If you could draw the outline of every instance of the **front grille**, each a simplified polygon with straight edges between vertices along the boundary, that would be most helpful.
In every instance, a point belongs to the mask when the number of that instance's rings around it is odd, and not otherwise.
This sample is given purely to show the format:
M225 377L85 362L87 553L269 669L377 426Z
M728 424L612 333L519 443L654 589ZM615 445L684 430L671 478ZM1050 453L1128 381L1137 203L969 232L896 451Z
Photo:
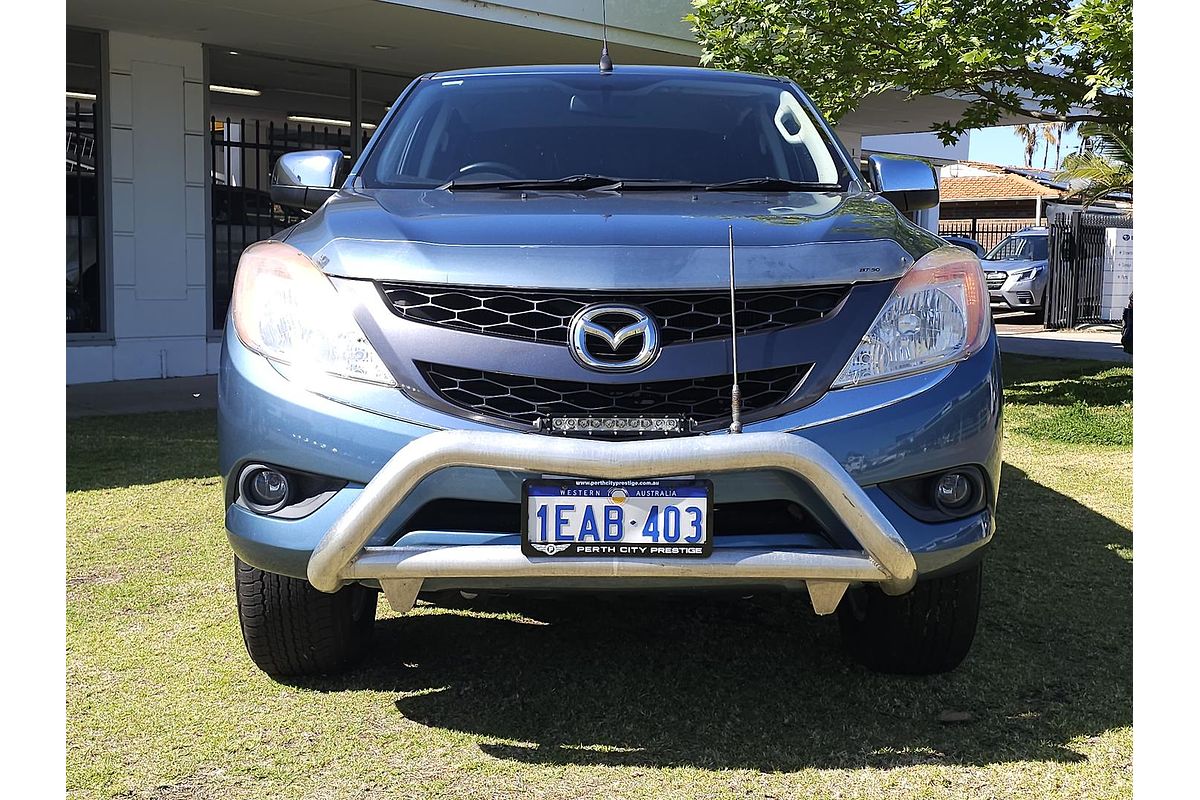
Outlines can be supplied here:
M727 375L664 381L610 384L547 379L418 362L418 366L431 387L448 403L489 416L530 425L547 415L594 416L617 415L679 415L690 418L700 425L729 417L732 377ZM743 413L749 415L780 403L790 396L812 365L805 364L743 373L739 378Z
M994 272L986 272L985 277L988 290L997 290L1001 289L1008 276L1005 272L996 271Z
M667 345L730 337L728 290L668 293L654 292L565 292L489 289L391 283L378 284L395 312L409 320L477 333L540 342L566 344L570 319L581 309L596 303L619 303L636 305L647 310L659 325L661 343ZM819 319L836 309L849 291L849 285L737 291L737 321L739 334L761 332L799 325Z

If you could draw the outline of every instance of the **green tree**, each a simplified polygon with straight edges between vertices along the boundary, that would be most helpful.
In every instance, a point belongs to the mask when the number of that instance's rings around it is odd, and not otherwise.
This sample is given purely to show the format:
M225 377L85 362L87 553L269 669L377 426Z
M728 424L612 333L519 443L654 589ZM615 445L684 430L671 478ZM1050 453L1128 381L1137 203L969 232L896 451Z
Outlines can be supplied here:
M1079 131L1083 141L1080 153L1067 156L1057 177L1077 185L1066 196L1079 199L1085 207L1113 192L1124 191L1133 192L1133 161L1132 130L1131 126L1113 126L1088 123L1080 126Z
M1020 114L1042 122L1129 124L1132 120L1132 0L692 0L693 12L686 17L702 47L701 64L791 77L804 87L827 116L836 121L869 95L896 88L916 95L951 94L971 101L959 119L942 121L933 126L943 141L952 142L968 129L995 126L1005 115Z
M1042 123L1039 126L1041 136L1045 143L1043 151L1043 162L1041 167L1043 171L1047 168L1049 149L1052 144L1058 144L1058 138L1056 126L1062 123Z
M1063 122L1051 123L1052 137L1047 137L1055 146L1056 156L1053 169L1058 170L1062 168L1062 147L1064 138L1079 127L1079 123Z
M1022 125L1014 126L1013 132L1023 142L1024 164L1027 167L1032 167L1032 163L1038 140L1038 133L1037 126L1032 124L1026 124Z

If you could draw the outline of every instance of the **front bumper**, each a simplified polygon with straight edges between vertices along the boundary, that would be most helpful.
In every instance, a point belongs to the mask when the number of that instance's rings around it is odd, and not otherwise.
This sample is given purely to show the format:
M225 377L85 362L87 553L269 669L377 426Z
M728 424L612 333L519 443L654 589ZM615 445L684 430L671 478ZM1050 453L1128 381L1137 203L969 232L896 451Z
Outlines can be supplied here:
M231 333L226 337L219 388L221 468L226 478L226 525L233 550L246 562L269 571L310 579L319 589L332 590L345 581L377 582L401 608L418 589L704 588L808 585L815 600L836 591L839 583L877 582L885 591L905 591L916 577L961 567L990 541L994 527L990 511L947 523L921 523L895 504L877 484L966 464L979 464L988 478L993 509L1000 461L1000 382L995 337L974 357L932 374L832 393L794 414L746 426L747 433L619 443L502 432L483 422L446 416L406 400L401 392L368 388L344 380L306 388L242 346ZM776 498L817 499L828 507L848 534L836 549L796 536L732 535L715 539L713 556L700 561L529 559L521 555L517 531L413 530L404 526L423 505L442 498L464 503L519 503L521 480L544 474L622 478L694 474L712 479L717 504ZM256 514L236 502L235 475L249 462L261 462L347 481L326 503L300 519L281 519Z
M990 304L1013 309L1036 309L1041 307L1043 294L1046 280L1043 272L1031 278L1021 279L1015 277L1021 273L1013 272L998 289L989 289Z
M308 562L307 575L314 587L332 593L348 580L377 579L394 608L408 610L427 577L473 578L654 577L804 580L819 613L831 613L850 582L877 582L885 592L898 595L911 589L916 579L916 561L892 525L847 473L824 449L797 435L765 432L739 435L625 442L606 442L575 439L544 439L515 433L442 431L412 442L392 458L325 535ZM518 545L415 547L364 547L390 514L427 477L450 466L567 474L588 478L632 479L666 475L782 469L806 481L831 507L861 546L861 551L813 549L767 551L729 548L703 560L624 558L613 559L526 557Z

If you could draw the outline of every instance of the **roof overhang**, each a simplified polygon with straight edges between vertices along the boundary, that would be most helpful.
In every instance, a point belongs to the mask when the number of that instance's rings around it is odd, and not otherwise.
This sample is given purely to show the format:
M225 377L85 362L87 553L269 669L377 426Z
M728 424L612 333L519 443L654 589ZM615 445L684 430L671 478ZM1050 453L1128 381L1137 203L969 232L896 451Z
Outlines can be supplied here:
M508 2L465 2L461 0L236 0L67 0L67 24L214 45L245 51L356 67L406 75L466 67L542 63L591 63L600 59L601 5L564 17L561 1L515 0ZM685 0L645 0L637 4L610 4L607 15L610 50L616 63L697 64L699 49L682 18L689 8Z
M67 21L70 25L208 44L243 51L410 76L449 69L524 64L591 64L599 60L602 3L551 0L207 0L67 0ZM701 51L683 17L691 10L688 0L640 0L636 3L609 3L607 14L609 47L615 64L696 65ZM888 91L868 97L839 123L838 130L866 135L928 131L937 122L959 119L970 98L947 95L912 97L905 91ZM1019 124L1030 120L1012 115L998 124Z

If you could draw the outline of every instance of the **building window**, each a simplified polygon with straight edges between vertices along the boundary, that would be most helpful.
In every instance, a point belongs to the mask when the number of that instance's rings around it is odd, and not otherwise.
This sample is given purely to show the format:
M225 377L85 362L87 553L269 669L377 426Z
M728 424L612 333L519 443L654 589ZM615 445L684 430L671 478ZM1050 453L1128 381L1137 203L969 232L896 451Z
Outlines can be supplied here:
M104 263L99 212L102 162L100 145L101 39L98 33L67 29L66 45L66 328L68 333L96 333L104 330Z

